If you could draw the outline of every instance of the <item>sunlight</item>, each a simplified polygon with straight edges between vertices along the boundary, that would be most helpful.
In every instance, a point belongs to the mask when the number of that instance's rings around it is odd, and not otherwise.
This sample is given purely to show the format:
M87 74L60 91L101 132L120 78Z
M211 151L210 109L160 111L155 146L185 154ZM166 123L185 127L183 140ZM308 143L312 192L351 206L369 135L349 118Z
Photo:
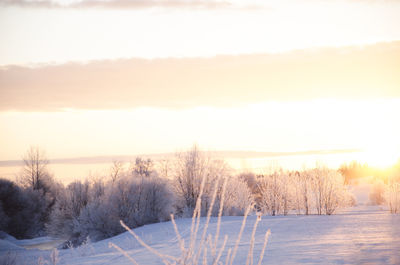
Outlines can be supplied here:
M204 265L213 264L400 264L400 200L400 1L339 0L0 0L0 264L126 264L130 261L134 264Z
M363 156L364 160L368 165L382 169L388 168L396 164L396 163L400 157L400 153L397 148L387 146L383 146L379 148L373 148L366 151Z

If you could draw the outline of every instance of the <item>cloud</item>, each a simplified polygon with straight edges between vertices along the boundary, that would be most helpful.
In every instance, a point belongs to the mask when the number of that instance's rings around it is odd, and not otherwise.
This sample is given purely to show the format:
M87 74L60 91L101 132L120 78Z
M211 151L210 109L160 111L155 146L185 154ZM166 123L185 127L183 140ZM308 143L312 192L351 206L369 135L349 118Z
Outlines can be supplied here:
M121 109L141 107L186 108L201 106L229 106L270 101L302 100L324 98L362 99L381 98L400 98L400 42L391 42L362 47L332 48L298 51L281 54L269 54L226 56L219 56L211 58L176 58L148 60L144 59L128 59L95 61L84 64L72 63L36 67L8 66L0 69L0 111L14 110L21 111L56 111L69 108L84 109Z
M135 9L158 8L176 8L180 9L184 8L189 9L227 9L250 10L254 11L259 10L270 10L282 6L286 8L293 4L293 1L288 0L274 1L270 2L257 0L246 0L242 1L236 0L63 0L0 0L0 6L12 6L32 8L62 8L85 9ZM349 3L385 4L392 2L397 3L399 0L348 0ZM314 4L328 2L336 2L334 1L318 0L316 1L304 0L299 3L306 4Z
M232 2L216 0L84 0L65 3L59 1L43 0L0 0L0 5L5 6L13 6L35 8L78 8L89 9L93 8L110 9L140 9L157 7L162 8L179 8L202 9L208 9L229 8L233 6Z

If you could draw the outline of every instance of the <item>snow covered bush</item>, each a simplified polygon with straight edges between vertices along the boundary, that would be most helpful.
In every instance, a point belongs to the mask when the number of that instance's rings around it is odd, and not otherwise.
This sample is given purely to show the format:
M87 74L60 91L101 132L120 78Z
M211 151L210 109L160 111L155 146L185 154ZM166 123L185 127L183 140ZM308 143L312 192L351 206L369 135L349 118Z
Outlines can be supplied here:
M252 193L245 181L239 177L232 176L229 166L222 160L214 159L203 152L199 150L197 146L193 146L189 151L178 154L175 160L175 165L173 171L174 176L173 183L174 191L177 197L176 208L177 215L188 217L192 216L200 193L200 185L203 179L206 179L202 193L201 215L205 215L208 211L214 190L217 189L216 201L211 213L214 217L218 214L219 205L221 198L222 182L218 182L218 179L228 179L228 183L226 189L226 195L225 204L223 210L223 215L243 215L247 206L254 201Z
M290 183L289 174L280 169L270 174L259 176L258 180L259 198L259 206L261 210L264 214L269 214L273 216L281 214L287 215L291 208L292 200L292 189L293 185Z
M78 222L78 218L80 215L83 208L88 204L90 199L89 194L91 188L88 181L83 182L79 181L76 181L69 184L66 189L62 190L58 195L54 209L50 217L50 222L46 226L47 232L51 235L57 237L72 239L78 237L74 233L74 223Z
M125 177L119 179L111 185L107 186L104 194L97 199L90 202L83 210L74 224L74 230L79 236L80 243L89 236L91 240L96 241L116 235L124 231L120 225L118 220L122 220L131 227L137 227L146 224L169 220L170 215L173 211L173 205L174 199L168 181L155 177Z
M134 163L131 163L130 168L130 174L134 177L144 177L157 176L157 172L154 169L154 162L150 158L146 159L139 157L137 157Z
M210 200L210 204L207 210L205 223L200 226L201 208L203 193L207 180L207 176L204 176L201 182L199 195L197 199L192 218L192 222L190 230L190 239L187 243L182 237L172 215L171 218L178 242L178 246L181 251L180 256L173 256L161 253L147 244L130 228L122 220L120 223L141 245L154 255L159 257L162 262L167 265L178 264L183 265L214 264L212 265L221 264L232 265L236 256L246 223L247 217L253 206L252 204L247 206L244 215L241 227L237 234L237 238L234 245L228 248L227 242L229 237L226 234L221 245L220 235L221 227L221 218L224 206L228 179L219 177L214 183L213 191ZM254 248L256 231L258 224L261 219L261 215L258 215L252 230L250 242L250 246L247 257L246 265L254 264ZM209 225L212 213L214 208L218 192L221 196L221 199L218 211L217 227L215 235L208 232ZM111 241L108 246L116 249L126 257L133 265L138 265L138 262L125 251ZM261 265L263 260L266 247L271 230L267 230L265 234L263 246L259 255L257 264ZM222 254L226 252L225 261L222 261ZM217 189L220 185L222 186L222 190ZM224 182L221 185L221 179Z
M318 214L325 214L330 215L334 213L338 207L350 206L355 204L354 196L349 192L342 176L338 171L322 167L318 167L313 169L293 172L286 172L282 170L276 170L269 174L258 176L257 181L258 190L256 194L257 207L265 214L276 215L287 215L290 210L296 210L297 214L303 214L307 215L312 213L313 206Z
M42 194L39 190L22 189L13 182L5 179L0 179L0 230L1 230L19 239L26 238L30 238L35 236L43 229L43 214L46 209L46 201L42 198Z
M390 177L386 186L385 195L385 199L391 213L400 213L400 176L399 172L396 173Z
M384 192L385 194L385 186L384 182L380 179L377 179L373 181L372 186L372 190L369 195L369 202L373 205L381 205L385 203Z
M243 216L248 206L254 204L254 198L252 193L246 182L241 179L237 177L227 177L227 182L225 190L225 195L224 193L225 198L222 215L235 216ZM222 197L222 192L223 188L222 185L219 185L219 193L218 191L213 214L213 216L217 216L219 207L221 203Z
M318 167L309 171L312 178L312 189L314 196L314 200L317 213L320 215L324 213L327 215L333 214L337 208L343 206L347 206L350 197L347 189L344 184L344 180L342 175L336 170L333 170L326 167Z
M200 193L200 185L202 180L207 176L209 176L212 170L211 159L199 150L197 146L193 146L192 149L186 152L177 154L174 163L174 190L177 196L177 210L179 215L188 216L192 216L198 198ZM206 191L204 193L206 197L209 193L209 187L211 187L212 178L208 178L205 187Z
M294 187L293 196L294 196L293 201L293 206L297 213L297 214L301 214L310 215L313 204L312 196L311 191L312 177L309 171L297 171L292 173L291 171L290 176L293 182Z

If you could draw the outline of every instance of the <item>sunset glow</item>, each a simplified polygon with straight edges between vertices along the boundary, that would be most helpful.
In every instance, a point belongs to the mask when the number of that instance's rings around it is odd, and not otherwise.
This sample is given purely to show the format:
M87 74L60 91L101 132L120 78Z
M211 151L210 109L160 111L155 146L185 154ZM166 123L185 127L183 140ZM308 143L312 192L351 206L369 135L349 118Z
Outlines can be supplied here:
M400 0L0 0L0 264L116 265L129 264L213 265L274 264L400 264Z
M400 127L398 120L400 109L400 4L395 1L227 1L105 1L0 1L0 29L2 36L0 51L0 160L18 160L30 144L45 148L50 158L57 158L172 153L197 143L206 150L219 151L293 152L335 150L360 150L356 152L314 157L268 158L288 167L297 168L318 160L336 167L346 161L357 160L381 167L392 165L400 156ZM262 162L235 162L236 167L259 167Z

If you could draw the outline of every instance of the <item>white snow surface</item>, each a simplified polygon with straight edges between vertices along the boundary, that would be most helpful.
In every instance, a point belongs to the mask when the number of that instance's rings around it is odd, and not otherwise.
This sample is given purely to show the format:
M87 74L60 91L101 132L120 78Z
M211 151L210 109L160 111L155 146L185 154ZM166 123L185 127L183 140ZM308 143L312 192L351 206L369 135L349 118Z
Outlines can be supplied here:
M344 210L336 215L328 216L319 216L315 215L305 216L264 216L257 229L254 253L254 263L257 264L259 254L263 245L264 235L267 230L271 228L271 234L262 264L400 264L400 215L393 215L381 207L369 206L359 206ZM126 251L142 265L155 264L163 264L159 258L144 248L128 233L124 233L115 237L73 249L59 250L60 264L78 265L107 264L130 264L128 259L113 248L108 247L109 242L113 242ZM145 242L160 252L179 257L180 251L171 221L139 227L134 230ZM39 257L49 260L51 250L24 249L18 248L0 249L0 257L11 251L17 253L18 264L36 264ZM221 260L225 260L227 249L233 247L242 222L242 217L223 217L220 238L221 244L226 233L229 237L228 244ZM250 243L251 231L257 216L249 216L234 264L245 264ZM189 242L191 219L177 219L176 223L185 242ZM212 217L208 231L214 236L218 220ZM0 246L19 243L2 241ZM31 241L32 245L36 244L46 239L38 239ZM23 240L24 247L29 246L29 240Z

